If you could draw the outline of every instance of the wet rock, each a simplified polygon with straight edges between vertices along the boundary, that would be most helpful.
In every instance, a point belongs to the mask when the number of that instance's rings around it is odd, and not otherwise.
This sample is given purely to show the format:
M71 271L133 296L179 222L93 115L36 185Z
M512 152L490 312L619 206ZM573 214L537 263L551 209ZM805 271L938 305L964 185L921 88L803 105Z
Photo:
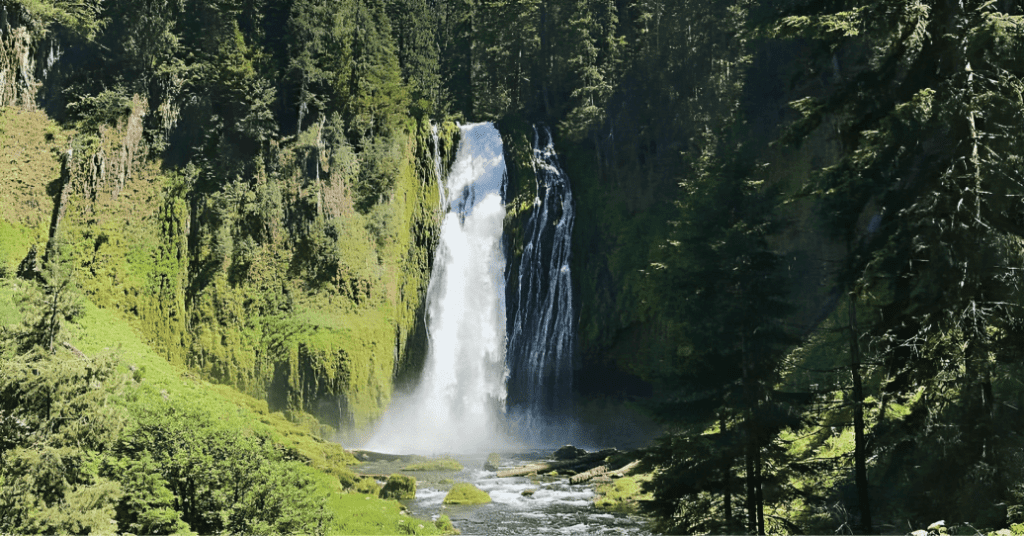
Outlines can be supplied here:
M539 490L535 489L526 489L521 492L521 496L527 497L531 497Z

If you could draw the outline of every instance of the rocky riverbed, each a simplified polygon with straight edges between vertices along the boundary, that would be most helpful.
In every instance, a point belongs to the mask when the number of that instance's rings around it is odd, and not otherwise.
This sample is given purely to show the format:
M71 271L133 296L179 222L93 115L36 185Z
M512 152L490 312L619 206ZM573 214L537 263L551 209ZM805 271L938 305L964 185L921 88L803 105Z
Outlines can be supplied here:
M365 461L355 469L383 484L391 474L416 477L415 498L399 500L413 516L432 520L446 514L463 534L650 534L646 519L638 515L637 501L642 499L638 483L646 476L628 474L636 468L636 454L610 450L597 453L572 452L562 449L557 453L538 451L502 454L498 460L493 454L445 456L434 457L404 456L355 451L356 457ZM468 482L488 494L491 502L471 505L445 503L445 498L456 483Z

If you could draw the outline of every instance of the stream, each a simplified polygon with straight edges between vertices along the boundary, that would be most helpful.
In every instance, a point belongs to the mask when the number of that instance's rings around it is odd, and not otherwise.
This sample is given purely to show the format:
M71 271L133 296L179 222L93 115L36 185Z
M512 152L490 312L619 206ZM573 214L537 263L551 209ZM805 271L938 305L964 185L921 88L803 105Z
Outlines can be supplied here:
M463 471L400 471L417 478L416 499L400 501L409 509L410 516L435 521L439 515L446 514L463 535L519 535L542 534L633 535L650 535L646 520L639 516L604 511L594 506L595 488L592 484L570 485L568 477L524 477L496 478L495 472L482 470L487 455L459 455L452 457L464 465ZM453 482L470 482L491 495L492 503L479 505L444 505L443 501ZM506 469L545 459L551 453L547 451L503 455L500 467ZM365 474L388 474L399 471L408 461L380 461L361 464L357 470ZM535 490L532 495L524 496L523 491Z

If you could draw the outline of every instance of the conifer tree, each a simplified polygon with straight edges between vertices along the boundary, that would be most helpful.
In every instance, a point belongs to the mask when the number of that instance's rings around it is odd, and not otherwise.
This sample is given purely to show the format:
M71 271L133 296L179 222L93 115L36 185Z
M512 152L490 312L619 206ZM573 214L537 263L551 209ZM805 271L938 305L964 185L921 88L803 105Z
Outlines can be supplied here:
M1024 105L1020 98L1024 69L1019 61L1024 43L1024 23L1020 7L1003 2L932 0L911 2L879 1L800 2L762 7L771 36L804 37L819 44L815 78L826 82L824 90L793 103L802 116L789 131L784 141L803 141L827 121L835 121L841 158L810 181L806 190L822 199L830 225L851 245L841 281L851 293L851 314L856 310L855 300L869 298L877 312L868 320L871 349L882 358L891 378L885 388L892 396L905 398L920 386L933 385L932 377L948 367L929 360L954 360L965 375L960 466L987 463L995 406L991 380L1001 349L991 334L1016 331L1021 312L1013 277L1015 244L1024 233L1019 216L1022 172L1014 155L1024 141ZM856 477L864 530L871 524L862 438L858 440ZM961 349L934 354L938 341L952 336L962 341ZM856 344L850 343L854 385L858 384Z

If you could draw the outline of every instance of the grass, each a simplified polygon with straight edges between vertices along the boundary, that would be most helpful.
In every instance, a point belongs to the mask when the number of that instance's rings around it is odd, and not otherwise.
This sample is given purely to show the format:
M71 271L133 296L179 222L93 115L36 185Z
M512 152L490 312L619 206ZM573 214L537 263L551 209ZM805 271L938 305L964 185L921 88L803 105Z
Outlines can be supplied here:
M619 478L610 483L598 485L596 489L597 497L594 502L596 506L604 510L625 513L637 513L639 509L639 502L652 499L651 494L642 492L641 486L644 481L650 480L650 475L637 475Z
M344 491L341 484L354 484L359 480L347 467L358 462L339 445L316 437L311 431L291 422L280 413L268 413L266 403L222 385L215 385L199 378L196 374L166 361L145 343L133 327L113 311L100 308L88 300L82 300L86 312L71 332L71 343L86 354L113 353L118 356L123 367L137 370L142 378L139 396L186 400L212 415L219 425L235 429L268 432L276 444L318 471L317 487L329 491L328 509L334 513L334 521L328 532L336 534L441 534L440 530L432 522L405 516L398 501L381 499L373 495ZM14 300L22 281L6 279L0 281L0 326L18 323L20 315ZM366 491L371 491L370 487L358 487Z

